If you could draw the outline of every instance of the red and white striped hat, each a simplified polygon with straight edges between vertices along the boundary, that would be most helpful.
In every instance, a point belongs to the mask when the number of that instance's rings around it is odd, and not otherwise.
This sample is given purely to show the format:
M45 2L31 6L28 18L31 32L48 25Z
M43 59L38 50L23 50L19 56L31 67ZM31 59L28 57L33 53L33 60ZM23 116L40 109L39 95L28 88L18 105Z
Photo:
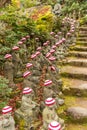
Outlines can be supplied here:
M46 42L42 44L44 45L42 46L47 46L49 44Z
M58 38L58 35L56 33L55 38Z
M52 66L50 68L52 71L56 71L56 68L53 66Z
M45 42L49 44L51 42L48 40Z
M42 50L42 49L43 48L39 47L35 50L39 51Z
M26 41L26 38L24 37L20 40L22 41Z
M11 49L14 50L19 50L19 47L17 46L15 46Z
M62 41L65 42L67 40L64 38L62 38Z
M42 52L38 51L34 54L38 55L41 54L41 53Z
M55 44L57 45L55 46L60 46L58 45L62 44L63 41L61 40Z
M32 74L31 73L30 71L25 71L27 72L24 72L23 76L24 78Z
M48 86L52 84L52 81L50 80L45 80L44 85L44 86Z
M72 34L69 32L66 34L69 36Z
M56 50L52 49L51 48L50 53L54 53L55 51Z
M27 39L31 37L29 36L28 34L26 37Z
M37 37L34 39L37 41L39 41L39 38Z
M33 66L33 64L31 63L27 63L26 66L26 68L29 68Z
M61 130L61 126L60 123L57 122L57 121L53 121L49 124L48 129L49 130Z
M59 35L63 34L61 33L63 32L58 32Z
M36 54L32 54L31 56L31 60L32 59L36 58L37 55Z
M54 105L56 102L54 98L50 97L45 100L45 104L48 106Z
M5 59L12 58L12 55L10 54L6 54L4 57Z
M32 89L28 87L24 88L22 93L25 94L30 94L32 91Z
M2 114L6 114L12 112L12 107L11 106L7 106L2 109Z
M56 47L56 45L54 45L53 44L52 49L55 49Z
M72 28L71 26L71 30L74 30L75 29L74 25Z
M46 59L47 58L52 55L51 54L49 51L46 55Z
M50 32L50 35L54 35L55 33L54 32Z
M75 30L70 30L71 33L75 32L73 31Z
M20 41L16 44L21 45L24 43L21 41Z
M50 59L48 60L53 61L57 59L53 56L52 56L48 58Z

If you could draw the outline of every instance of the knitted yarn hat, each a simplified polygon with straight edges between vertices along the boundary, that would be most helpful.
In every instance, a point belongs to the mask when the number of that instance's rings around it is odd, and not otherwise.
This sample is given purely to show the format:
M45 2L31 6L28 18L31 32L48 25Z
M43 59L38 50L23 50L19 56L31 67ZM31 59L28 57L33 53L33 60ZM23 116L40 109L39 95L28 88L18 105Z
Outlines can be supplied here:
M36 54L32 54L31 56L31 60L32 59L36 58L37 55Z
M14 50L19 50L19 47L17 46L15 46L11 49Z
M55 49L56 47L56 45L54 45L53 44L52 49Z
M51 71L56 71L56 68L54 66L50 66Z
M24 78L32 74L31 73L30 71L27 71L23 73L23 76Z
M33 64L31 63L27 63L26 66L26 68L29 68L33 66Z
M50 97L45 100L45 103L47 106L51 106L55 104L56 102L54 98Z
M57 59L53 56L52 56L50 57L49 58L50 61L55 61Z
M48 129L49 130L61 130L61 126L60 123L57 122L57 121L53 121L49 124Z
M51 48L50 53L54 53L55 51L56 50L52 49Z
M11 54L7 54L3 57L6 59L12 58L12 55Z
M43 48L39 47L35 50L39 51L42 50L42 49Z
M12 112L12 107L11 106L7 106L2 109L2 114L6 114Z
M52 84L52 81L50 80L45 80L44 85L44 86L48 86Z
M28 87L24 88L22 93L25 94L30 94L32 91L32 89Z
M21 41L20 41L16 44L21 45L24 43Z
M46 59L47 58L52 55L51 54L49 51L46 55Z

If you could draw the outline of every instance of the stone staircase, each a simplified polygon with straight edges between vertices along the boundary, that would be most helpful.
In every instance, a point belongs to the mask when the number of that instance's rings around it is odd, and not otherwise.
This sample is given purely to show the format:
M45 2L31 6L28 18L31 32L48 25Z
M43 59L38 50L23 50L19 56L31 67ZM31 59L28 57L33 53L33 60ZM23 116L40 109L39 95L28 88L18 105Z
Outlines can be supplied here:
M86 119L83 121L87 123L87 26L85 25L86 26L79 27L79 33L77 38L77 42L76 45L70 48L70 52L68 57L67 59L67 63L66 63L62 66L61 67L61 74L63 81L64 85L63 88L63 92L67 101L67 96L70 96L69 102L70 103L65 105L67 105L67 113L75 120L80 121L84 119ZM86 124L86 129L79 129L80 130L85 130L87 129L87 125ZM74 104L72 101L72 96L74 99ZM72 130L74 129L69 129ZM66 101L64 102L66 103Z

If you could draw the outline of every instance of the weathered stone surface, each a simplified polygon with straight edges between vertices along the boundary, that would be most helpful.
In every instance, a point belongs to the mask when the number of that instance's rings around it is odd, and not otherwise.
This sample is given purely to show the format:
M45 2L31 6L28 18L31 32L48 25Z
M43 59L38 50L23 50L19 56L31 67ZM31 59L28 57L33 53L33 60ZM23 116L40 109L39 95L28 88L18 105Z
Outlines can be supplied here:
M87 67L87 59L86 59L82 58L84 59L80 58L79 59L75 58L72 58L74 59L70 58L68 61L69 64L72 65L76 66Z
M71 49L70 50L83 51L87 51L87 46L84 46L78 45L74 47L69 48Z
M73 51L69 53L70 57L72 55L76 57L81 57L79 58L83 57L81 58L87 58L87 52L81 52Z
M61 71L61 75L66 76L72 78L82 79L83 80L87 80L87 68L86 67L82 68L82 67L68 66L64 66Z
M72 120L77 120L87 119L87 109L80 107L71 107L67 109L68 116L69 115L74 119ZM86 121L87 121L87 120L86 120Z

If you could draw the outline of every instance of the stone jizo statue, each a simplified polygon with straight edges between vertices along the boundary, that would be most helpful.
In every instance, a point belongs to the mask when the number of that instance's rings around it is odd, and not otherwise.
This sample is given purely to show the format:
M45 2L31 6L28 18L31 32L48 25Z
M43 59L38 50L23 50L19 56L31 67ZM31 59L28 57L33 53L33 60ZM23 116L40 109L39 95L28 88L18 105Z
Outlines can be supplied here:
M10 54L6 54L4 58L6 59L6 61L4 65L4 74L7 79L8 79L10 84L14 84L13 79L14 66L12 62L12 55Z
M11 106L7 106L3 108L2 111L3 115L2 116L2 120L0 122L0 130L16 130L15 127L15 122L12 116L11 117L12 107Z
M46 106L43 111L42 116L43 114L43 126L44 130L47 130L48 129L48 125L53 121L55 120L56 121L60 123L62 128L62 130L65 128L64 124L64 120L58 117L58 116L55 109L56 108L55 104L56 106L55 101L56 103L55 99L50 97L51 98L47 98L45 101Z
M37 118L39 111L39 105L34 101L33 100L33 90L31 88L27 87L25 89L24 87L22 99L21 108L20 107L21 111L26 115L24 116L31 118L31 121L33 121Z

